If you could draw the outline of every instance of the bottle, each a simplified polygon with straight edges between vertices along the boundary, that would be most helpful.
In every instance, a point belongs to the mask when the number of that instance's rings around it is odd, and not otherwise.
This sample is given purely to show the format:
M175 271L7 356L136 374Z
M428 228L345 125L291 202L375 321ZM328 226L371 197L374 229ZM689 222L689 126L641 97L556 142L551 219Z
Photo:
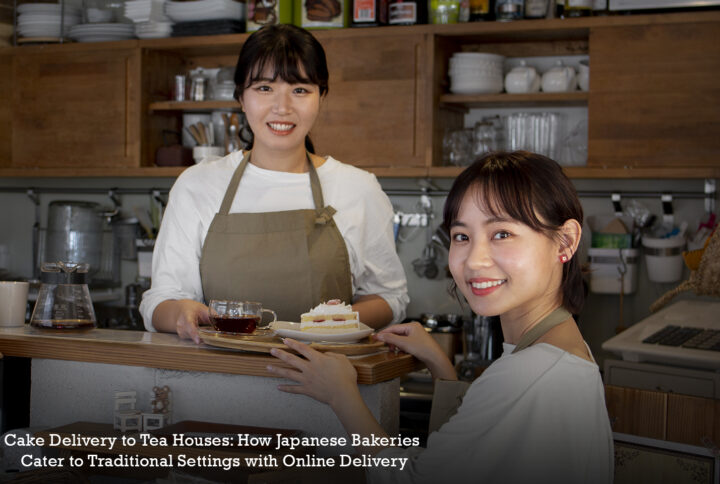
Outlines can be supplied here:
M415 0L389 0L388 5L388 23L391 25L406 25L423 24L427 23L427 2Z
M525 0L524 17L528 19L534 19L545 18L547 14L548 8L548 0Z
M377 26L388 24L388 9L387 0L352 0L352 27Z
M592 14L598 16L604 15L608 15L608 0L593 0L592 9Z
M565 0L564 9L564 17L576 17L587 16L591 15L592 11L592 6L593 0Z
M524 0L496 0L495 17L497 21L509 21L522 19L524 12Z
M493 20L494 16L494 5L492 0L470 0L470 16L469 20L472 22L481 21L486 21Z

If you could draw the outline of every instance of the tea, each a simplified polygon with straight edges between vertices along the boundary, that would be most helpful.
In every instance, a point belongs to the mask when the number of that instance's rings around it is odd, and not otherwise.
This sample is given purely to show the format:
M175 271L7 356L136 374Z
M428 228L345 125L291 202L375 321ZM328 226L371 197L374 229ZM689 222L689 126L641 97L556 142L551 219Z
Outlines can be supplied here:
M215 315L211 317L212 325L217 331L231 333L250 333L254 332L261 318L259 316L251 315L229 316Z

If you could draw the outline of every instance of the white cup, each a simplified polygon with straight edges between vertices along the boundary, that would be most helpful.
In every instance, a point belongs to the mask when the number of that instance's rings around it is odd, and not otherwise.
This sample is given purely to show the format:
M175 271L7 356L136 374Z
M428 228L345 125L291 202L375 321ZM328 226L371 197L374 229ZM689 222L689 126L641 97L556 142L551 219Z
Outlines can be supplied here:
M0 281L0 327L19 327L25 324L26 307L28 299L29 283L25 282Z

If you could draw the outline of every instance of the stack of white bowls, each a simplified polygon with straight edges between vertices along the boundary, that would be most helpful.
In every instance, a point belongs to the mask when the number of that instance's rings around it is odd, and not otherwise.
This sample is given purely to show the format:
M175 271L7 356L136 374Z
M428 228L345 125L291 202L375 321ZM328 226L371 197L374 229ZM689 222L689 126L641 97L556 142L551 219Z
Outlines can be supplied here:
M17 7L18 14L17 25L18 34L25 38L50 37L57 38L62 36L60 31L62 22L64 30L63 34L67 34L70 28L81 21L81 11L78 7L66 5L63 12L61 5L48 3L30 3L28 4L22 4Z
M465 52L457 52L449 59L450 92L457 94L493 94L503 92L503 68L504 56L487 53Z

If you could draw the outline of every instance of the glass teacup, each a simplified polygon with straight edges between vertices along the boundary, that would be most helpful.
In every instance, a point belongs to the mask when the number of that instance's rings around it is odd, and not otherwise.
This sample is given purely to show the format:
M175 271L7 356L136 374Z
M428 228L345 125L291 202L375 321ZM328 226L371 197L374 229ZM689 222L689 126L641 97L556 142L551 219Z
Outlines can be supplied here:
M211 300L209 304L210 320L212 325L215 330L223 333L238 334L249 334L255 332L256 328L263 329L273 322L277 320L277 314L272 310L263 308L261 303L257 302L243 301L217 300ZM272 321L264 322L262 320L263 311L272 314Z

